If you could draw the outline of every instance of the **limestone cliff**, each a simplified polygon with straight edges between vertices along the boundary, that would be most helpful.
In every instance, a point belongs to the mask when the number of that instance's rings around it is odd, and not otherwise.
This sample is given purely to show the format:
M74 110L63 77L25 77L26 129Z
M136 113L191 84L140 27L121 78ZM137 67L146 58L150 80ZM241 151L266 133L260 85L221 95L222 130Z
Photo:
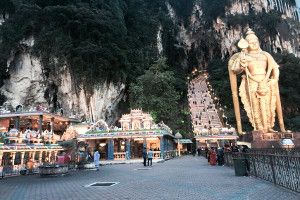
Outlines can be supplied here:
M30 54L29 49L33 46L34 42L33 37L30 40L22 41L23 48L23 52L14 53L11 58L7 63L7 66L10 71L10 78L4 81L4 85L1 87L0 92L6 96L7 100L12 106L14 108L19 105L23 105L23 109L31 110L38 105L42 106L50 111L55 111L62 107L64 115L80 118L84 120L91 120L96 121L100 119L106 119L108 123L114 122L116 118L116 108L119 102L123 98L125 85L122 83L113 83L105 81L103 83L99 83L91 92L86 91L82 85L75 87L76 84L71 75L68 67L64 66L54 73L46 77L40 60ZM79 90L75 88L80 88Z
M171 27L165 27L162 21L156 24L156 36L152 37L141 30L137 30L137 41L143 44L145 35L156 43L157 56L165 56L172 60L188 71L194 67L201 69L205 68L210 60L214 58L224 58L237 51L235 44L240 38L247 27L249 27L249 23L233 25L230 20L236 16L246 19L249 14L270 13L274 11L280 14L282 21L275 26L275 35L264 35L261 39L262 46L265 50L275 52L289 52L299 57L299 38L300 30L297 9L292 0L287 1L281 0L229 0L220 13L214 10L208 13L207 0L175 1L166 0L158 11L155 6L153 15L158 12L165 12L176 29L170 31ZM118 104L123 98L126 102L125 93L125 82L113 82L105 80L94 85L92 89L87 90L84 83L77 83L70 70L70 63L66 63L62 66L54 68L49 75L40 57L35 57L31 50L35 43L33 36L28 39L20 41L20 49L11 52L10 60L8 59L6 68L9 74L1 87L0 91L13 106L22 105L28 109L32 106L42 105L52 111L62 108L66 116L77 116L83 119L92 120L105 119L109 124L115 122L118 111ZM156 55L146 48L147 53L143 54L144 49L131 50L131 57L144 57L143 61ZM173 5L179 2L193 2L192 7L188 12L181 16L182 7ZM69 37L80 37L75 33L79 32L76 28L78 23L75 19L74 23L69 23L70 30ZM98 40L105 36L99 33L103 30L107 30L102 28L92 33L92 39ZM166 31L174 33L173 44L166 44ZM124 10L124 16L118 7L119 18L113 18L123 21L130 20ZM112 53L119 49L112 45L112 51L98 52L97 56ZM134 27L130 30L135 30L132 20L124 24L124 30L129 30L128 25ZM125 60L124 63L128 62L120 52L116 57ZM0 25L8 18L1 16ZM154 45L148 41L149 49ZM129 41L122 40L119 45ZM220 0L211 0L216 4ZM155 1L145 0L150 4ZM257 30L265 28L256 26ZM127 6L135 7L127 2ZM165 46L169 46L168 53ZM31 27L31 23L25 28ZM116 39L114 34L112 41ZM142 12L135 15L142 15ZM124 5L122 9L127 9ZM108 30L112 27L107 26ZM112 64L117 63L113 60ZM209 18L211 14L215 15ZM114 5L116 7L121 5Z
M300 35L299 19L296 6L281 0L232 0L229 5L226 6L224 15L212 20L212 26L208 27L206 19L204 14L206 9L203 4L203 1L195 1L193 9L190 15L188 27L183 24L184 19L179 19L171 5L167 4L169 15L178 26L179 31L177 39L184 49L186 56L185 64L190 65L187 61L192 59L188 57L192 54L196 58L199 68L203 68L211 58L217 55L223 58L226 56L231 55L238 50L235 45L249 26L247 23L233 26L229 24L229 18L236 16L248 16L250 11L255 14L276 12L280 14L282 21L275 27L276 31L276 35L272 37L271 35L266 35L262 38L260 38L262 47L267 51L276 53L281 52L293 53L295 56L299 57L299 33ZM263 29L266 27L260 27Z

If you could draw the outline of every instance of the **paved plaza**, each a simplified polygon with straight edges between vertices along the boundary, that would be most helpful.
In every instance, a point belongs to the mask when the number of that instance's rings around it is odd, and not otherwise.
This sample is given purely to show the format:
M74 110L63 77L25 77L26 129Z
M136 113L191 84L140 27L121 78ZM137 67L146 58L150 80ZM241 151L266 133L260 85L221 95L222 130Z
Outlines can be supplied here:
M100 171L89 170L75 171L66 176L41 178L37 175L15 177L0 179L0 199L6 200L10 199L15 200L59 200L80 199L84 200L95 199L109 199L107 200L120 199L124 200L129 199L150 199L154 200L175 199L195 199L216 200L220 199L229 200L243 200L254 199L261 200L266 199L277 200L300 200L300 194L288 190L281 187L275 186L271 183L252 177L235 177L233 169L222 166L209 166L204 158L198 157L187 156L160 163L154 163L152 168L147 167L148 171L140 164L130 164L108 165L102 166ZM95 182L118 182L118 184L108 187L83 187Z

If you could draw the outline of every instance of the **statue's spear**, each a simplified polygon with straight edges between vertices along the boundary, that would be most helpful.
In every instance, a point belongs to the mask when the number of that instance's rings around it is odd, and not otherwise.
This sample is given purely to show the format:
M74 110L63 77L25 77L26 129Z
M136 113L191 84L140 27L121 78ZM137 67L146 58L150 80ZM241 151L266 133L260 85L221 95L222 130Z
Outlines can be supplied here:
M228 65L229 75L230 82L232 94L234 110L236 119L237 127L237 131L239 134L243 134L242 129L241 118L240 113L240 109L238 97L237 80L236 76L233 72L231 68L231 67L237 58L238 58L239 54L240 53L235 53L229 61Z
M254 129L255 130L256 130L256 126L254 116L252 101L252 97L250 92L249 75L248 66L245 66L245 71L247 83L248 89L249 100L250 102L251 116L253 123L252 122ZM241 57L242 59L246 57L245 56L247 49L249 45L247 41L243 38L242 37L238 43L238 46L241 50Z

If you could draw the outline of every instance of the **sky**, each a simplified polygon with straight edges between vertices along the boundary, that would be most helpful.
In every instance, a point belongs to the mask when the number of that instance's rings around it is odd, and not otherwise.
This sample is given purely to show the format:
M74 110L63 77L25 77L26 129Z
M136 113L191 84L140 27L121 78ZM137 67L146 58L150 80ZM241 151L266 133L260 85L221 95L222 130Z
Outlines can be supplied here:
M298 13L298 16L300 16L300 0L295 0Z

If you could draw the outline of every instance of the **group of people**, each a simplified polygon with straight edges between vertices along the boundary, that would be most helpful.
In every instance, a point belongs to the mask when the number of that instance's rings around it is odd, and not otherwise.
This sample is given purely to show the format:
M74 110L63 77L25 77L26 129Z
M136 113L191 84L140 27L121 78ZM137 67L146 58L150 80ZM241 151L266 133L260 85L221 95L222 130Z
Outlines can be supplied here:
M150 148L148 152L147 151L147 150L144 146L143 151L143 162L144 166L152 166L153 152L154 151ZM97 149L94 153L94 164L97 171L99 171L100 159L100 154Z
M219 166L223 166L224 164L224 147L220 147L218 148L212 147L209 149L206 147L205 149L206 157L209 163L213 166L218 164Z
M152 166L153 152L151 148L150 148L148 152L147 151L146 147L144 147L143 150L143 162L144 166L148 166ZM147 165L146 164L147 161Z

